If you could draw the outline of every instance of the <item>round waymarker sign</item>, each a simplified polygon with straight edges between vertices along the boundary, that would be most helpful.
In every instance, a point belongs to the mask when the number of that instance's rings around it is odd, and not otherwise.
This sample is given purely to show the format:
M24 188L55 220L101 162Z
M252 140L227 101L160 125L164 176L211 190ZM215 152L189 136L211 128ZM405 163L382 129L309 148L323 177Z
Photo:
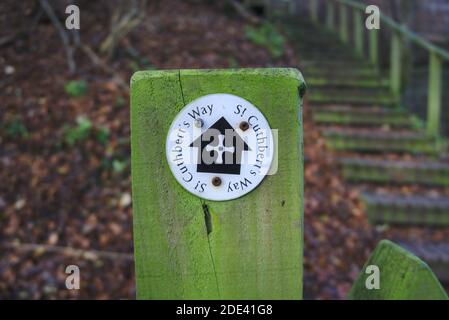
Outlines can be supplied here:
M229 94L210 94L199 98L186 105L174 119L168 133L166 143L166 156L171 170L177 181L188 191L201 198L219 201L234 199L243 196L257 187L269 172L274 153L274 145L272 131L266 119L258 109L248 101L240 97Z

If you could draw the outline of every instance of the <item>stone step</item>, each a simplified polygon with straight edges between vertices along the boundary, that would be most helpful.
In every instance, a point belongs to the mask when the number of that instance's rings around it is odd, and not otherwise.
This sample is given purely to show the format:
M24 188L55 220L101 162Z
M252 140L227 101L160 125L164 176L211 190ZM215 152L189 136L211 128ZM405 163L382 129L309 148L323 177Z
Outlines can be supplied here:
M366 207L366 211L369 221L373 224L389 224L412 225L416 225L445 226L449 225L449 198L438 197L408 196L396 196L380 194L364 193L362 199Z
M313 30L313 32L309 32L312 31L306 27L294 26L293 28L289 27L284 29L284 32L289 35L289 38L294 40L292 45L307 47L305 44L309 45L308 47L314 49L326 47L327 44L329 44L333 47L339 47L349 49L335 34L331 33L326 30Z
M340 160L343 171L343 175L346 180L356 182L370 182L396 184L411 183L445 187L449 186L449 164L438 162L422 162L400 161L384 160L360 158L344 158Z
M342 130L328 129L321 132L326 139L326 144L329 148L340 151L378 152L376 153L394 152L418 154L437 154L441 149L435 138L424 135L426 134L410 131L400 132L380 130L357 130L353 129L349 130Z
M315 52L326 53L335 50L339 50L350 51L350 48L346 47L341 43L337 37L325 35L318 36L317 38L310 38L305 35L296 33L295 36L293 45L298 48L302 49L306 52ZM323 42L327 49L326 51L318 50L323 48Z
M402 241L396 242L402 247L407 250L411 252L426 262L441 282L447 284L449 283L449 243L445 242L441 243L414 243Z
M309 68L322 69L333 71L337 70L343 72L349 69L369 70L375 72L377 71L371 64L365 61L356 59L347 60L329 59L319 59L315 58L311 59L302 58L300 62L300 67L306 70Z
M343 64L350 65L355 63L353 62L359 59L359 58L344 51L339 50L335 52L329 53L320 53L317 49L317 52L307 52L303 50L296 48L296 51L299 52L300 62L300 66L302 65L301 62L305 60L308 61L331 61L338 62L339 64ZM318 62L314 65L310 65L310 67L318 67Z
M339 80L346 79L350 80L363 79L375 80L379 79L379 73L374 69L370 67L365 67L347 68L347 69L335 67L333 68L326 68L318 66L308 66L310 67L305 67L301 70L304 74L307 82L307 77L318 78L322 78L332 80Z
M331 88L341 88L339 89L356 88L366 89L373 88L379 88L385 91L389 91L389 84L388 80L384 79L380 79L376 77L362 77L358 79L348 78L340 78L342 79L334 78L312 77L308 77L306 82L309 88L316 88L320 89Z
M329 85L324 85L312 86L308 84L308 88L307 92L309 95L314 94L324 95L343 96L372 97L386 97L391 98L392 96L389 90L385 90L382 86L370 87L365 87L367 88L348 86L350 87L336 87Z
M346 68L359 67L363 68L368 67L374 69L372 64L364 60L358 59L337 60L335 59L330 60L328 59L323 60L315 58L315 57L311 59L307 59L301 56L301 59L299 65L304 68L309 67L335 68L344 69Z
M353 52L345 48L338 47L334 46L329 48L325 51L324 51L319 47L314 48L306 44L299 46L295 46L295 50L298 52L299 56L302 60L306 60L310 61L314 60L331 61L338 61L344 63L350 64L359 59Z
M326 30L322 30L316 29L311 32L310 28L304 27L299 26L301 25L297 25L292 28L286 28L285 31L287 33L302 41L295 42L299 45L305 42L314 43L318 46L322 46L324 44L329 43L334 44L338 44L343 47L345 47L344 43L342 43L338 36L333 33L329 32Z
M337 32L332 32L324 28L317 28L316 24L305 23L297 21L285 21L285 18L280 22L285 26L284 31L292 41L293 45L298 49L302 49L302 51L298 51L303 58L305 53L309 53L313 57L315 53L325 54L334 49L343 50L349 55L356 57L356 55L353 48L343 43L339 38Z
M321 46L327 43L340 43L338 36L334 33L322 28L316 28L316 26L312 24L308 24L298 23L298 21L284 21L283 19L282 23L285 27L284 28L284 32L288 34L292 39L315 41ZM303 42L298 41L299 44Z
M399 128L411 128L416 125L417 120L409 114L403 111L393 109L377 108L354 107L344 106L328 106L326 107L313 107L313 114L312 112L313 121L319 124L333 124L357 126L387 126Z
M385 86L390 82L376 74L368 75L363 75L351 74L347 73L342 75L337 73L327 75L311 73L308 73L307 70L301 69L301 71L306 79L307 84L309 83L309 79L318 83L318 85L326 82L332 85L333 84L343 83L352 84L359 84L363 87L365 83L369 83L365 86L370 87L370 84L375 84L387 90L390 87Z
M391 94L387 91L378 89L366 90L355 90L351 89L347 90L331 88L332 89L321 89L312 87L307 91L306 99L312 104L349 104L354 105L377 106L381 106L392 107L398 104Z

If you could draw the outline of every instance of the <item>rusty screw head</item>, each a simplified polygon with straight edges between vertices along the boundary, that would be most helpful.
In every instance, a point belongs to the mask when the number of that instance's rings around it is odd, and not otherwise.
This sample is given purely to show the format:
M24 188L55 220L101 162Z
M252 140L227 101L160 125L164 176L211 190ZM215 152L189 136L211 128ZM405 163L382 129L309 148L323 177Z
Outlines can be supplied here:
M249 129L249 127L250 127L248 122L244 121L243 121L239 124L239 128L243 131L245 131Z
M200 118L194 120L194 125L198 128L199 128L203 127L204 123L202 119Z
M221 185L222 181L221 178L216 176L217 177L213 177L212 180L212 184L217 187Z

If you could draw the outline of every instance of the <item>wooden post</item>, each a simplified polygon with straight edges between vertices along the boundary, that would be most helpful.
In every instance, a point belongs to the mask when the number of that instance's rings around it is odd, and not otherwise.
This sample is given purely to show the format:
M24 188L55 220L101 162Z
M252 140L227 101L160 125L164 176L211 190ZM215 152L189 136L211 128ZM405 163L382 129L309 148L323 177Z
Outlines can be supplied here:
M331 1L326 1L326 6L327 10L326 17L326 21L327 27L328 29L333 31L335 26L335 21L334 23L335 17L334 3Z
M318 0L309 0L309 6L311 18L312 21L317 22L318 22Z
M369 37L369 56L371 64L377 69L379 64L378 57L378 32L376 29L372 29L368 31Z
M378 245L372 255L363 268L359 276L349 294L349 300L448 300L447 294L432 271L424 262L414 255L388 240L382 240ZM379 281L375 280L377 276ZM376 289L376 281L378 285Z
M243 69L239 70L197 70L143 71L135 73L131 80L131 143L134 234L137 298L142 299L302 299L303 229L303 146L302 139L301 98L305 88L302 76L296 69ZM204 200L190 193L176 181L170 169L165 153L165 142L171 123L180 110L187 104L200 97L214 93L225 93L238 96L250 102L262 112L272 129L278 129L278 170L276 174L267 176L256 189L237 199L225 201L214 201Z
M401 90L401 80L402 76L401 59L401 37L397 32L393 32L392 35L391 45L390 66L390 81L391 91L395 98L398 99L400 98Z
M363 43L364 38L363 31L364 28L362 16L361 12L357 10L354 10L354 22L353 20L354 28L354 38L355 48L358 55L363 56L364 52L364 46L363 48L364 42Z
M348 31L348 17L346 5L340 4L340 36L341 40L345 43L347 43L349 38Z
M440 115L441 109L442 91L442 73L441 58L434 52L430 53L429 68L428 96L427 119L427 133L432 136L438 136L440 133Z
M296 4L295 0L286 0L289 2L288 5L288 11L289 15L295 15L296 13Z
M272 0L263 0L263 2L265 10L265 15L268 20L270 20L274 17L273 13L273 9Z

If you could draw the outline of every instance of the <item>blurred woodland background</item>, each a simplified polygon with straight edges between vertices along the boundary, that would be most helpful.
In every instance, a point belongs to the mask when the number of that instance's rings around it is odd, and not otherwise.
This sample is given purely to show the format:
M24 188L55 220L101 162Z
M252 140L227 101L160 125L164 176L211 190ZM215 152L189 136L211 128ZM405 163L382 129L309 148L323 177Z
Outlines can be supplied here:
M93 1L39 0L1 0L0 6L0 298L27 299L52 298L135 299L133 253L129 133L129 80L134 71L145 69L194 68L297 67L301 64L301 52L296 52L280 27L263 19L263 11L246 11L240 1L184 0L103 0ZM367 257L380 238L392 238L405 232L418 239L425 238L441 241L448 238L448 230L410 229L391 230L387 227L373 227L368 224L357 191L343 182L332 154L325 150L324 141L311 121L306 103L304 114L305 152L305 299L335 299L344 298ZM64 268L70 264L79 265L81 272L81 290L66 290ZM81 29L68 31L64 27L67 4L77 4L81 11Z

